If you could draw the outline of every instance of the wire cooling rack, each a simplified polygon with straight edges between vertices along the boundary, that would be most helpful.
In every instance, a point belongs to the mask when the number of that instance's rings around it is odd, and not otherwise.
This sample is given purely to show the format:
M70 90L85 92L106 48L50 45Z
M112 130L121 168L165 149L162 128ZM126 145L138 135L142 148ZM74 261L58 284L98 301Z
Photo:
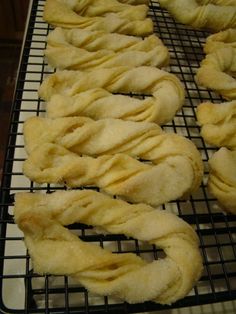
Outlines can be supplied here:
M49 192L65 188L60 186L44 185L38 185L29 181L22 173L22 164L26 156L24 149L22 131L22 125L26 118L35 115L44 115L45 103L38 99L37 90L44 76L52 72L44 61L43 54L46 45L45 40L50 28L42 19L44 0L34 0L32 6L30 17L25 40L11 117L11 122L2 183L0 204L1 208L0 229L1 236L0 255L0 307L2 313L117 313L136 313L156 311L167 309L204 304L236 299L236 250L235 245L236 217L231 215L225 215L218 206L216 201L209 195L205 185L208 172L207 161L214 151L212 147L206 145L199 134L199 128L196 124L195 107L202 101L209 100L217 102L222 100L214 94L197 86L194 81L195 72L204 56L202 46L208 34L202 31L196 31L177 23L155 2L151 0L150 9L150 14L155 24L155 32L165 43L171 54L171 60L170 71L178 76L184 84L186 89L186 102L184 107L176 116L172 122L163 127L168 132L174 132L185 135L195 143L200 151L205 165L205 176L199 191L190 197L189 201L179 201L170 203L162 207L174 212L194 226L199 236L204 263L204 272L200 281L187 297L170 306L164 306L151 302L147 302L140 304L130 304L121 302L110 297L100 297L92 295L83 288L69 278L62 276L39 276L33 272L30 258L23 243L23 235L14 223L13 218L13 210L14 194L23 191L34 192L38 191ZM159 258L159 250L153 246L147 245L136 240L117 235L108 235L96 234L90 227L77 224L71 226L83 240L93 242L104 247L112 247L113 252L133 252L143 257Z

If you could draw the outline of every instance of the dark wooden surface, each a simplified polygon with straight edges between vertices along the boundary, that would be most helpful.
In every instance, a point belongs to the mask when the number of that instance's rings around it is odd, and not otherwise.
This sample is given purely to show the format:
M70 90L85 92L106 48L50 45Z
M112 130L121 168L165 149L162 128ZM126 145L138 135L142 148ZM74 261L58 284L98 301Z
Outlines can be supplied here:
M21 40L24 32L25 23L29 4L29 0L0 0L0 39L9 40Z
M1 68L0 75L0 183L1 185L1 180L6 147L7 143L10 115L15 86L17 71L19 63L20 53L27 15L29 3L29 0L0 0L0 70Z
M7 141L9 124L10 114L11 110L16 78L20 55L21 46L21 42L10 43L0 43L0 70L1 68L0 75L0 180L1 177L5 152Z

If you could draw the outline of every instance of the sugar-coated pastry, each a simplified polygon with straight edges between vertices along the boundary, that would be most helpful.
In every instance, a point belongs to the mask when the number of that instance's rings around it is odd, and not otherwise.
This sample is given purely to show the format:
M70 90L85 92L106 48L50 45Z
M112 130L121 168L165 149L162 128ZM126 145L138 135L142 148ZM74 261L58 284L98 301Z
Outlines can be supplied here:
M110 92L117 93L133 93L149 95L161 93L160 90L165 89L165 94L170 95L173 103L177 97L182 103L184 96L184 91L183 86L175 75L154 67L144 66L133 68L126 66L121 66L109 69L96 69L87 72L79 71L58 71L48 76L43 82L39 89L39 96L43 99L47 101L55 94L63 94L72 96L93 88L102 88ZM175 96L172 90L177 91Z
M210 102L206 102L201 104L197 107L197 118L198 122L201 127L201 134L205 141L210 144L219 147L227 147L232 149L236 149L236 101L230 101L232 102L218 103L214 104Z
M181 108L184 102L184 89L178 78L174 75L154 67L143 66L135 68L123 67L118 67L107 69L96 69L87 72L75 71L59 71L47 77L43 82L39 89L39 94L41 98L49 102L47 109L48 115L52 117L73 116L78 115L87 116L96 119L105 118L109 117L135 121L153 121L162 124L172 119L177 111ZM153 95L145 99L132 98L127 95L113 95L110 93L125 93L130 94L131 92L139 94Z
M236 30L235 28L232 28L213 34L207 37L206 42L204 46L204 50L206 54L210 53L218 49L222 48L231 47L236 48Z
M78 48L86 49L87 51L94 52L98 50L107 50L116 52L133 51L145 51L147 52L160 45L164 46L163 42L154 34L148 36L144 38L140 37L121 34L115 33L106 33L102 31L93 31L82 29L74 28L76 29L64 29L60 27L57 27L49 33L47 37L47 44L52 47L74 46Z
M137 8L140 11L139 6L131 6L131 9L129 11L128 18L123 17L126 13L108 13L103 16L81 16L76 13L76 7L78 0L73 1L53 0L46 0L43 16L44 20L50 24L55 26L59 26L65 28L78 28L90 30L100 30L106 32L110 32L133 35L141 36L145 36L153 32L153 25L152 20L148 18L140 20L135 20L131 18L137 18ZM147 12L146 6L144 6L144 11L142 5L142 11L141 13L143 19ZM105 10L110 8L106 1ZM138 16L140 13L138 10Z
M114 199L97 192L86 190L80 191L62 191L47 195L27 193L20 193L15 196L14 216L17 224L24 234L24 239L32 260L34 271L40 274L69 275L93 293L100 295L109 295L117 297L130 303L137 303L151 300L163 304L170 304L186 296L194 286L201 275L203 266L199 247L199 240L193 229L185 222L175 215L162 210L155 209L144 204L132 205L120 200ZM147 262L135 254L129 253L116 254L90 243L84 242L76 235L63 226L79 222L101 228L107 232L115 234L123 234L154 245L163 250L166 256L153 261Z
M193 27L198 29L201 28L209 29L214 31L218 31L226 29L232 27L236 26L236 0L159 0L160 6L168 10L171 15L178 21L184 24L190 25Z
M212 155L209 161L209 172L208 187L210 191L217 199L226 212L230 212L228 213L236 214L236 150L231 151L224 147Z
M175 152L171 153L170 139L164 143L160 143L160 150L156 157L155 164L141 162L126 154L122 153L111 155L102 155L96 158L88 156L79 156L59 145L48 143L43 144L35 149L33 151L23 165L23 173L30 179L38 183L54 183L65 184L70 187L78 187L91 185L99 187L109 194L122 196L126 200L137 203L144 202L153 205L159 205L181 197L185 197L199 186L195 186L203 172L195 173L195 160L191 160L192 155L189 156L182 152ZM180 138L175 134L172 134L172 143Z
M198 84L207 88L211 89L215 91L227 99L236 99L236 81L234 77L234 74L236 70L236 48L230 47L218 49L206 55L205 59L201 63L201 65L197 72L196 76L196 80Z
M47 103L46 106L47 116L52 118L81 116L90 117L96 120L107 118L118 118L127 121L133 121L140 122L145 121L150 122L154 122L160 125L172 120L177 110L178 103L172 103L171 100L165 92L160 93L161 90L158 91L158 101L150 97L145 98L144 100L133 97L129 97L125 95L114 95L101 88L95 88L72 96L57 94L53 95Z
M153 123L124 121L117 119L107 119L96 121L86 118L77 117L71 118L48 119L37 117L32 117L25 122L24 127L25 148L30 154L36 148L45 143L54 143L60 145L69 150L80 155L98 156L105 155L112 155L120 153L125 153L135 158L139 158L153 162L153 164L158 164L169 156L180 156L187 159L193 169L194 177L190 191L196 190L199 187L203 173L203 169L201 157L197 149L193 143L185 137L172 133L166 133L157 125Z
M129 20L142 20L146 18L148 11L148 6L144 5L138 5L134 6L126 3L122 3L116 0L109 0L109 3L105 0L85 0L87 1L75 0L72 1L56 0L61 2L61 4L68 8L73 12L80 16L91 17L105 16L110 13L116 13L120 17L125 18ZM46 0L51 1L55 2L55 0Z
M166 47L162 46L157 46L148 52L142 51L131 51L119 52L115 53L110 51L103 50L99 50L96 52L89 52L84 49L73 47L49 47L45 50L45 54L48 64L54 68L60 69L62 70L66 69L71 70L84 70L82 71L91 70L97 68L108 68L128 65L131 67L146 65L144 66L153 66L162 67L167 65L169 60L169 56Z
M135 66L148 65L161 67L167 65L169 61L169 52L160 39L154 35L151 35L143 40L137 37L118 34L108 34L101 32L95 32L77 29L67 30L62 30L61 28L57 28L49 34L47 42L48 42L47 48L45 51L45 55L49 64L53 67L61 69L88 70L95 68L105 68L129 65L130 67ZM92 51L87 51L87 46L92 47ZM113 46L117 49L115 51L111 50Z
M118 0L119 2L124 3L135 5L143 4L148 5L149 5L150 0Z

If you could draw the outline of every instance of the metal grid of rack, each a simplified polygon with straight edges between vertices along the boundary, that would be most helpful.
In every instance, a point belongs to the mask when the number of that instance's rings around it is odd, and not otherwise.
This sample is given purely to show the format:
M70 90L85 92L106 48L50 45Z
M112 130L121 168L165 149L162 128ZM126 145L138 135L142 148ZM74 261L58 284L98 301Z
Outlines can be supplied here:
M69 278L62 276L39 276L33 272L31 262L23 243L23 235L14 223L12 211L15 193L23 191L34 192L38 191L51 192L65 187L49 185L39 185L29 181L22 173L22 164L26 156L23 143L22 126L26 118L35 115L44 115L46 105L38 98L37 90L44 76L54 71L44 62L43 53L46 45L45 40L50 28L42 19L44 0L34 0L26 35L11 118L11 122L1 190L0 211L1 218L0 225L1 238L0 252L1 256L0 267L0 308L2 312L15 313L137 313L217 302L236 299L236 217L231 215L225 215L218 206L216 201L208 193L206 188L207 168L207 161L215 149L206 144L200 136L195 114L196 106L201 102L207 100L218 102L222 100L213 93L197 86L194 80L195 72L204 56L202 46L208 33L193 30L175 22L166 11L161 9L155 1L150 2L150 15L153 19L155 24L155 32L163 41L169 49L171 56L171 64L169 70L178 76L184 84L186 89L186 102L184 107L176 116L172 122L163 126L164 130L181 134L192 140L197 146L201 153L205 166L205 177L199 191L190 197L188 201L181 200L168 204L162 207L172 211L194 226L199 236L204 263L204 272L200 281L187 297L170 306L164 306L151 302L147 302L140 304L130 304L108 297L99 297L92 295L83 288ZM144 258L148 256L157 259L160 253L159 249L121 235L105 235L94 233L92 228L75 223L71 228L78 233L82 240L92 242L102 246L111 248L116 253L133 252Z

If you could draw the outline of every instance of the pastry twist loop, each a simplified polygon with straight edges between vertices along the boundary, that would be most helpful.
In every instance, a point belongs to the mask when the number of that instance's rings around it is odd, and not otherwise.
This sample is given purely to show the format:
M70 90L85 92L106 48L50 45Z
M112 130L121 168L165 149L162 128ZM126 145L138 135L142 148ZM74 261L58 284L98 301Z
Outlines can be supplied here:
M234 77L236 70L236 49L229 46L229 47L218 49L206 55L206 57L201 63L201 65L197 72L196 79L198 84L216 91L226 99L236 99L236 81Z
M236 215L236 150L231 151L224 147L212 155L212 157L209 160L209 172L208 187L211 193L214 195L225 210L226 211Z
M133 51L150 51L155 47L159 45L163 45L162 41L155 35L153 34L143 39L140 37L121 34L115 33L107 33L100 31L91 31L83 29L65 29L57 27L51 31L47 37L47 41L48 45L54 47L73 46L84 49L88 51L94 52L98 50L107 50L116 52Z
M83 1L79 0L67 1L62 1L60 0L63 5L69 7L72 11L81 16L94 17L105 16L110 13L115 13L119 16L126 19L131 20L142 20L146 18L148 11L148 6L144 5L138 5L134 6L126 3L122 3L116 0L109 0L109 3L105 0L87 0Z
M194 191L199 187L203 173L203 167L201 157L198 151L192 142L184 137L171 133L164 133L157 124L125 121L117 119L107 119L96 121L86 118L77 117L72 118L49 119L37 117L32 117L25 122L24 127L25 148L30 154L36 148L45 143L54 143L63 147L79 155L99 156L104 155L114 155L120 153L126 154L135 158L139 158L150 161L154 164L162 163L168 157L180 156L182 158L186 158L191 166L194 178L189 191Z
M149 36L143 40L136 37L117 34L106 34L102 32L91 32L78 29L64 30L57 28L48 36L48 43L45 55L49 64L53 67L61 69L90 70L94 68L106 68L129 65L131 67L145 65L162 67L168 64L169 60L169 55L168 50L163 44L161 40L154 35ZM92 51L87 51L86 46L92 47ZM113 51L109 48L116 47L117 51ZM122 50L122 44L126 46Z
M64 183L68 186L75 187L94 185L113 195L119 195L132 202L145 202L152 205L159 205L181 197L185 196L198 188L202 175L202 163L199 169L194 168L198 165L195 160L191 160L192 155L186 149L193 149L190 142L184 143L182 146L183 152L178 149L178 142L182 143L182 138L175 134L166 134L160 143L153 155L155 164L149 164L141 162L125 154L120 153L113 155L102 155L96 158L85 156L81 157L59 145L49 143L45 143L33 150L24 164L23 169L24 174L32 180L41 183ZM143 146L143 156L149 156L148 149L146 154ZM138 153L138 147L136 153L134 148L132 154Z
M212 53L213 52L221 48L231 47L236 48L236 29L232 29L232 28L224 31L218 32L220 33L213 34L207 37L206 42L204 46L204 50L206 54Z
M45 5L43 17L46 22L55 26L59 26L65 28L80 28L90 30L101 30L105 32L108 32L125 34L141 36L145 36L153 32L153 25L152 20L148 18L144 19L147 13L148 8L144 5L139 6L131 6L127 14L127 10L116 14L115 13L107 13L103 12L104 16L81 16L76 13L76 10L77 0L73 1L51 0L47 0ZM112 12L112 2L127 8L127 6L116 1L112 0L110 6L108 5L107 0L103 10L109 10ZM95 4L99 2L96 0Z
M219 147L227 147L232 149L236 149L236 101L230 101L232 102L219 103L215 104L208 102L200 104L197 108L197 116L198 122L201 127L201 134L205 141L210 144Z
M118 0L119 2L124 3L135 5L143 4L148 5L149 5L150 0Z
M123 67L119 67L108 69L97 69L88 72L72 71L59 71L49 76L45 79L40 87L39 92L40 97L49 102L47 110L50 117L81 115L89 116L95 119L105 118L110 117L136 121L154 121L162 124L172 119L176 112L182 107L184 100L184 90L182 85L176 76L167 72L151 67L140 66L135 68ZM150 95L151 93L153 97L149 97L143 100L137 99L122 95L113 95L109 93L126 93L130 94L130 92Z
M84 191L62 191L47 195L27 193L17 194L14 212L16 222L24 233L26 245L32 258L34 270L41 274L69 275L73 277L92 292L101 295L112 295L132 303L141 302L152 300L160 303L169 304L185 296L192 288L201 275L202 269L202 261L198 246L198 239L196 234L190 226L178 217L165 211L155 209L143 204L131 205L119 200L112 199L98 192L82 190ZM63 226L78 222L102 228L107 232L118 234L123 233L134 238L154 244L165 251L166 257L147 263L139 257L130 253L116 254L92 244L81 241L77 236Z
M184 24L190 25L195 28L204 28L213 30L217 31L225 29L236 26L236 0L172 0L159 0L160 5L165 8L173 15L176 20Z

